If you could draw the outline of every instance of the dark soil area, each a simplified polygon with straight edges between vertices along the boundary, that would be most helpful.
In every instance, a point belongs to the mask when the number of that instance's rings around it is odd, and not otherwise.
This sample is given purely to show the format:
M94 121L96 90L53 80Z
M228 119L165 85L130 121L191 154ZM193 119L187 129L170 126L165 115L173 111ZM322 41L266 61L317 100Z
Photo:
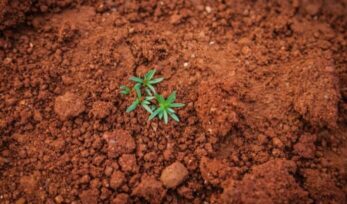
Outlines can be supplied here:
M119 0L92 1L66 0L1 0L0 5L0 203L68 203L75 204L112 203L116 204L135 203L337 203L347 204L347 0L290 0L286 1L264 0L235 0L231 1L186 0L171 1ZM132 103L131 98L122 96L119 89L122 84L130 85L128 78L134 75L142 75L153 68L166 79L156 87L166 96L176 89L178 101L187 105L177 111L181 122L170 121L168 125L156 119L148 121L148 114L140 109L130 113L124 111Z

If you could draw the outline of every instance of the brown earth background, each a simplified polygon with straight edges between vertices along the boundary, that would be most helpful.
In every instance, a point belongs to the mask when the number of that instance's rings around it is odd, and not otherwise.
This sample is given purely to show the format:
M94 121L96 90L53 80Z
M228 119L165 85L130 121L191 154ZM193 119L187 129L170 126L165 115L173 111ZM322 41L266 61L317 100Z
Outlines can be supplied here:
M137 203L347 203L347 0L292 0L288 1L262 0L236 0L222 1L192 0L162 1L146 0L89 1L77 0L0 0L0 203L68 203L75 204L112 203L116 204ZM131 98L122 96L119 91L120 84L132 85L127 78L134 75L142 75L154 67L165 80L157 88L166 96L177 89L177 100L187 105L179 111L180 123L171 122L167 125L157 120L147 121L148 114L143 110L125 113L126 107L131 104Z

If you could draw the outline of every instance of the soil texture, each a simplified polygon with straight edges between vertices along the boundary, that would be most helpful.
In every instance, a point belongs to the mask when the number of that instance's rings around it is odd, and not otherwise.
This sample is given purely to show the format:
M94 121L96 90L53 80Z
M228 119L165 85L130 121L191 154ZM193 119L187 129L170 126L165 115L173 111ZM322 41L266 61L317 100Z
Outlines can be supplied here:
M0 8L0 203L66 203L77 204L112 203L116 204L137 203L212 203L347 203L347 0L341 0L235 0L229 1L195 0L160 1L146 0L49 0L1 0ZM128 77L142 75L153 68L166 79L156 87L166 98L172 91L177 90L177 101L187 104L177 112L182 122L170 121L168 125L156 119L148 122L148 114L140 109L130 113L125 112L132 100L120 94L120 84L131 85Z

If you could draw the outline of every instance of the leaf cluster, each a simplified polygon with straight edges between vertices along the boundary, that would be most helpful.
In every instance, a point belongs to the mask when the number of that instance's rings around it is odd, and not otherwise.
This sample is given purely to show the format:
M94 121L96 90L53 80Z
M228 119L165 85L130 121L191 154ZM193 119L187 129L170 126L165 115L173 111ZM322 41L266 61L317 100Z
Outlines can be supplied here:
M130 112L135 110L139 106L143 107L146 111L150 113L149 120L151 120L157 117L161 120L165 120L164 121L166 125L169 121L169 117L178 122L180 121L174 109L175 108L180 108L185 105L181 103L175 103L176 97L176 91L172 92L166 99L161 95L157 93L155 89L155 85L156 85L164 80L164 78L154 78L156 71L155 69L149 71L145 74L143 78L133 76L129 79L135 83L132 89L126 86L122 85L120 88L120 93L124 95L129 95L133 91L135 94L135 99L132 103L127 109L126 112Z

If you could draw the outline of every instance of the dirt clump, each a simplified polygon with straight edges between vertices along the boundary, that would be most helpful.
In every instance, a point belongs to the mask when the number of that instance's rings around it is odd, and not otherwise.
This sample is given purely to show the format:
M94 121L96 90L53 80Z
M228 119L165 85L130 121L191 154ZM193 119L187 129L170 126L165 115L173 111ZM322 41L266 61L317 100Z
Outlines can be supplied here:
M114 204L125 204L129 203L129 198L128 194L120 193L122 194L119 194L113 199L111 203Z
M25 176L21 177L20 182L20 184L22 188L25 193L29 194L29 195L34 193L38 187L38 176L36 175L28 175L30 176Z
M304 12L307 12L308 14L313 16L318 14L321 10L323 6L324 2L323 0L303 0L302 2L301 0L302 7Z
M96 189L89 189L91 190L86 190L84 191L79 195L82 203L85 204L94 204L98 203L98 201L99 191Z
M257 202L264 203L281 203L285 202L294 203L306 203L311 202L308 196L308 193L297 184L294 178L291 174L295 173L297 167L294 162L278 159L280 160L273 160L258 166L253 167L251 172L245 175L241 181L237 181L232 178L224 183L224 190L221 196L224 203L253 203Z
M179 185L185 180L189 173L185 166L182 163L178 162L174 162L174 163L168 166L162 171L161 176L160 178L163 184L168 188L175 188Z
M79 96L73 93L69 92L68 92L63 95L59 96L55 99L55 103L54 108L55 112L62 121L78 116L80 114L85 111L85 107L84 100Z
M129 172L136 173L138 170L137 162L136 160L136 156L133 154L125 154L121 155L118 162L121 168L124 172Z
M309 191L311 196L316 200L323 202L341 203L345 203L347 198L345 192L341 191L335 184L332 180L332 179L328 174L319 172L318 170L307 169L302 172L305 182L304 187ZM321 179L316 179L318 177Z
M98 119L102 119L108 116L111 112L112 108L112 104L107 102L100 101L96 101L98 102L93 103L92 109L90 113L91 113L92 116Z
M132 193L132 195L142 197L148 201L154 204L160 204L166 193L166 191L162 185L162 183L154 178L149 176L143 176L140 183L135 187Z
M199 96L195 106L197 113L199 117L202 121L203 126L207 132L213 135L221 136L225 136L232 128L238 121L238 115L234 107L237 106L238 100L236 96L233 96L224 89L225 84L221 83L221 84L209 82L202 82L199 88Z
M299 140L299 142L294 145L294 149L296 153L300 156L304 158L311 159L315 157L316 149L315 143L317 138L315 135L311 135L305 134L307 135L302 135Z
M134 139L132 137L128 131L124 130L117 130L112 132L106 133L102 137L107 141L108 151L108 156L109 158L113 158L122 154L131 153L135 150L136 146Z
M117 171L113 173L110 179L110 187L116 190L123 184L126 178L125 177L124 173L121 172L121 171Z
M292 65L293 71L289 77L294 79L300 77L305 76L305 81L310 81L313 83L306 83L294 90L295 94L294 109L300 113L305 119L315 126L328 126L335 127L338 116L338 103L340 96L338 89L338 81L335 72L335 68L331 61L314 56L311 58L306 58L304 62L297 62ZM323 84L326 91L322 92Z
M232 176L232 177L236 177L238 173L238 168L232 168L226 163L220 160L216 159L211 159L204 157L203 157L200 162L200 168L201 174L205 181L214 185L219 185L228 178Z

